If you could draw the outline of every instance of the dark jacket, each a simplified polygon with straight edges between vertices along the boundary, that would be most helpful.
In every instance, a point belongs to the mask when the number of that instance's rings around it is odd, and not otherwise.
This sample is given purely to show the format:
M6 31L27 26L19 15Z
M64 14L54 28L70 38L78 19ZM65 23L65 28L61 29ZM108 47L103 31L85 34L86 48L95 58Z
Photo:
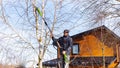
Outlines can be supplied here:
M70 55L71 49L71 48L73 44L72 38L69 36L65 37L65 36L61 37L58 39L54 39L56 38L52 37L53 42L53 46L54 45L58 47L57 41L60 45L61 46L60 50L61 55L62 53L62 51L66 51L68 55L69 53Z

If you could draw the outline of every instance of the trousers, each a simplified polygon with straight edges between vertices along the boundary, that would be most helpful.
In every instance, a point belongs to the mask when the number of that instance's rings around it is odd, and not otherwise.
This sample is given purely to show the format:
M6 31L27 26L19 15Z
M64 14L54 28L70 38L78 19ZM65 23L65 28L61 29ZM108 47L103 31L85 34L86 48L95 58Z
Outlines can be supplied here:
M67 58L68 62L65 62L64 58L62 57L64 57L63 54L58 62L58 68L69 68L70 56L71 55L67 55Z

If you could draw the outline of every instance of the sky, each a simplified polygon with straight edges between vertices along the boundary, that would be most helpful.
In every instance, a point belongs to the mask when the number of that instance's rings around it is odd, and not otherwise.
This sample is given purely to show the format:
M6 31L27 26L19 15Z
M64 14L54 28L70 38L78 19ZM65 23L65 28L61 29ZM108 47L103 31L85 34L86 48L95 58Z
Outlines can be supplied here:
M26 2L23 2L26 0L3 0L4 10L6 18L7 16L7 23L5 23L4 23L3 19L0 18L0 27L1 25L0 32L0 44L2 45L0 48L2 50L2 54L1 52L0 56L2 58L4 59L0 59L2 61L7 60L7 62L15 63L23 63L23 62L27 63L32 65L38 63L35 61L35 62L33 60L38 60L37 59L37 55L33 49L29 46L28 48L27 46L28 44L22 41L20 37L18 37L18 35L25 39L33 44L36 49L38 49L37 46L38 48L37 40L35 40L36 36L35 38L34 19L32 11L34 10L31 8L31 4L29 1L28 6L29 7L28 10L30 11L27 11L26 6ZM113 30L116 23L113 23L113 21L119 22L119 18L115 19L108 19L98 24L93 25L94 23L93 21L89 21L90 15L87 15L90 11L87 10L83 12L85 6L86 8L89 4L87 6L86 2L83 2L86 0L77 0L81 3L76 2L78 1L76 0L72 2L72 0L64 0L63 4L59 3L57 9L57 23L59 24L55 24L55 29L53 33L57 39L60 35L61 37L64 29L68 29L70 30L70 34L71 36L77 34L94 28L100 26L104 24L105 25L112 30L118 35L120 36L119 32L120 30L118 29ZM51 2L53 0L49 0L46 2L45 13L45 18L50 28L52 26L54 15L54 10L52 10L56 7L54 7L55 3ZM56 54L57 54L56 50L55 50L52 45L48 46L48 50L45 55L44 60L49 60L53 58L56 58ZM38 0L36 4L41 10L41 5L42 3ZM111 0L111 3L118 4L118 2ZM39 22L41 26L41 19L39 16ZM10 25L6 24L9 23L10 23L12 27L10 29ZM0 12L0 16L2 15L2 11L1 11ZM78 11L74 11L78 9L80 10ZM31 63L30 61L33 61L34 63ZM8 58L12 58L11 60ZM0 6L0 11L1 9L1 7ZM73 5L76 4L76 6ZM28 14L25 13L28 12ZM47 29L47 27L44 28ZM2 62L5 63L7 63L6 62ZM10 55L13 54L12 56ZM5 49L2 49L3 48ZM9 51L6 51L7 50ZM7 57L4 57L5 56Z

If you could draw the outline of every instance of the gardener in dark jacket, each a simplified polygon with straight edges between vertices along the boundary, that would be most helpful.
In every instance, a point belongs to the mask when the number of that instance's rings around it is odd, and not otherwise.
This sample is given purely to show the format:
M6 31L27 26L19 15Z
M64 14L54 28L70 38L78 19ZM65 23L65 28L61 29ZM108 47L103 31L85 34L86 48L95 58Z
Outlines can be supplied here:
M69 35L69 30L65 29L67 30L64 30L64 35L58 39L55 39L53 35L51 33L51 37L53 41L53 45L54 45L60 48L60 60L63 62L60 62L60 67L63 68L69 68L69 63L70 55L72 44L73 44L72 39Z

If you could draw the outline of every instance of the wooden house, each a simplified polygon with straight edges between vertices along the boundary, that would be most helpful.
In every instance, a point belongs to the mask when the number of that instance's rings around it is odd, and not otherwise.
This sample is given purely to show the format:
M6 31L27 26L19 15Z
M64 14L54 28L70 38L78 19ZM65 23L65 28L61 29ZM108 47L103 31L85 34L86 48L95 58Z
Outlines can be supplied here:
M120 61L120 37L118 36L113 32L106 27L105 26L102 26L86 31L85 32L74 35L72 37L74 43L72 49L72 51L70 57L71 61L70 66L70 68L113 68L117 67ZM54 59L49 61L43 62L43 66L52 67L56 67L57 65L58 60L59 62L59 47L58 50L58 55L57 59Z

